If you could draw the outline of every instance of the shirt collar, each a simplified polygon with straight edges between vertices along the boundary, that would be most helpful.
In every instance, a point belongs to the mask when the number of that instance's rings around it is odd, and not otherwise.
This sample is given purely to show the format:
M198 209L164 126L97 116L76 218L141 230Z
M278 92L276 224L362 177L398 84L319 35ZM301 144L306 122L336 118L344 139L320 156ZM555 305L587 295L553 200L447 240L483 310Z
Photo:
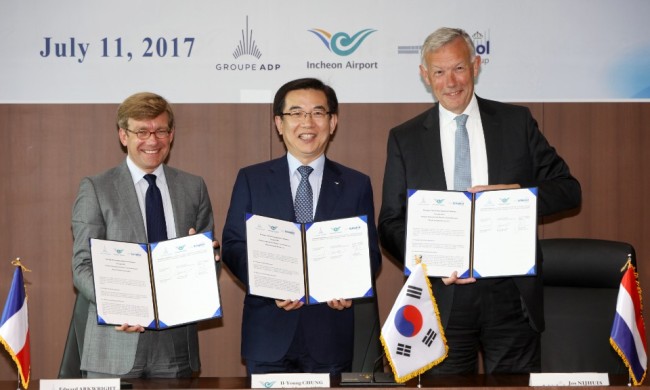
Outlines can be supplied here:
M142 170L132 161L127 154L126 160L127 166L129 170L133 181L135 185L141 180L142 180L147 173ZM161 164L151 173L157 176L156 182L159 183L163 181L166 181L164 173L163 164Z
M309 164L308 165L314 169L312 175L316 173L316 176L321 176L324 169L325 157L323 153L321 156L320 156ZM303 165L299 160L289 153L287 153L287 158L289 167L289 171L291 175L295 174L298 168Z
M439 108L439 114L441 123L450 123L454 121L458 114L452 112L443 107L441 104L438 104ZM468 105L465 109L462 114L467 114L470 118L475 117L479 113L477 100L476 95L473 95Z

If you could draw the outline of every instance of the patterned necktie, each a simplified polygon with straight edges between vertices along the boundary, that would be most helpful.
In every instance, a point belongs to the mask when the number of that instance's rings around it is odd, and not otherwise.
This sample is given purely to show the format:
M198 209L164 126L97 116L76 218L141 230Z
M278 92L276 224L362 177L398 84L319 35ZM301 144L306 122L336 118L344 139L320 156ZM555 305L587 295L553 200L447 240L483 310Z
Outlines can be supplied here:
M301 176L301 180L297 188L294 206L296 221L299 223L313 222L313 192L309 180L309 176L312 172L313 168L306 166L302 166L297 169Z
M148 174L143 177L148 182L149 186L146 192L145 200L147 233L149 243L159 242L167 239L167 232L163 206L161 193L156 184L156 176L152 174Z
M455 154L454 177L454 190L459 190L464 191L471 187L471 160L468 134L466 124L469 115L463 114L456 117L457 127L455 134Z

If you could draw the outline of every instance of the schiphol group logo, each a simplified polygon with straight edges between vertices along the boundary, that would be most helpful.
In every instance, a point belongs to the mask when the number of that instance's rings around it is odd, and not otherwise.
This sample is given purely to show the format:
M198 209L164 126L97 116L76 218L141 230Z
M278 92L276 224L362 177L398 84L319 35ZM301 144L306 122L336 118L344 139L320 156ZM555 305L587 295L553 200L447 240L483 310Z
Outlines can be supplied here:
M473 41L475 48L475 53L480 56L482 65L488 64L490 60L489 56L491 52L490 30L482 32L477 30L473 33L469 33ZM398 45L397 50L398 55L421 55L422 45Z
M241 36L238 42L235 46L232 53L233 61L217 63L214 68L218 71L229 71L233 72L242 71L276 71L280 69L280 64L260 62L263 54L254 37L254 31L249 25L249 17L246 16L245 26L241 31Z
M476 55L479 55L481 58L481 62L484 66L489 63L490 47L490 34L489 30L482 33L478 31L471 35L475 45Z

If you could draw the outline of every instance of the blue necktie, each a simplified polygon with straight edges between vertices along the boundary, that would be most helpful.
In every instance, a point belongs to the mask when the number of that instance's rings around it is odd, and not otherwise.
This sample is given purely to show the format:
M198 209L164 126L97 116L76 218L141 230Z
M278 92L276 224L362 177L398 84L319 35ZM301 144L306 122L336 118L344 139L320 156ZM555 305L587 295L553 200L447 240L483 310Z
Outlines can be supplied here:
M309 180L309 176L312 172L313 168L306 166L302 166L297 169L301 176L301 180L297 188L294 206L296 222L300 223L313 222L313 192Z
M159 242L167 239L167 232L163 206L161 193L156 184L156 176L152 174L148 174L143 177L148 182L149 186L146 192L145 200L147 233L149 243Z
M463 114L456 117L457 127L455 134L455 153L454 176L454 190L459 190L464 191L471 187L471 160L468 134L466 124L469 115Z

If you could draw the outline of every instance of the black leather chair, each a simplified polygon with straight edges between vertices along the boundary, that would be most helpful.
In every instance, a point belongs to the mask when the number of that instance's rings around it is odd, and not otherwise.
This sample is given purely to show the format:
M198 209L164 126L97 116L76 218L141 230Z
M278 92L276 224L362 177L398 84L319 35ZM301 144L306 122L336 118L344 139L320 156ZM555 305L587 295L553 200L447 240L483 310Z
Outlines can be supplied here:
M376 298L369 299L357 300L353 304L355 328L354 333L354 343L352 367L352 372L364 372L383 371L383 362L378 361L383 354L383 351L380 340L380 333L381 329Z
M613 374L626 374L627 370L609 342L619 288L623 274L621 270L629 258L636 267L635 249L628 243L594 239L582 239L567 238L539 240L543 254L543 274L546 328L542 335L542 372L605 372Z

